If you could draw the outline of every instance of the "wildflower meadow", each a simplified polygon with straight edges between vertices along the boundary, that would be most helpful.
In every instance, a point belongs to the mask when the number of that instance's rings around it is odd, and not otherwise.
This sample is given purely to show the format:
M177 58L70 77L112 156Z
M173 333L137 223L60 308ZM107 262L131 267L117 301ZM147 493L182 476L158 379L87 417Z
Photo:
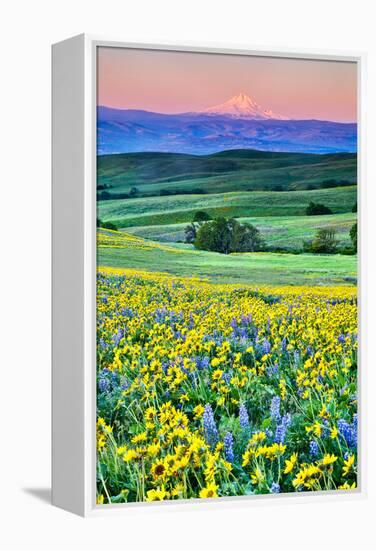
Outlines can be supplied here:
M217 284L193 278L174 277L169 274L107 268L98 268L97 288L97 500L98 504L333 490L355 489L357 485L357 313L356 287L284 286Z

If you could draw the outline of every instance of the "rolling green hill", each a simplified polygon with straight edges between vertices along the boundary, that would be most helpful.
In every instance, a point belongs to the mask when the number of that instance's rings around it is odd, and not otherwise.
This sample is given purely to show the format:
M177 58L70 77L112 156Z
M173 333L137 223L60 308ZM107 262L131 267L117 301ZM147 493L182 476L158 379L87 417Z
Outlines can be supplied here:
M179 244L162 244L119 232L98 230L98 249L97 254L98 266L104 266L139 269L154 272L165 272L181 276L193 276L207 279L214 282L228 283L314 285L354 284L356 280L356 256L322 255L303 254L299 255L267 253L253 253L224 255L215 252L199 251L189 245Z
M123 228L135 226L158 225L164 225L191 222L197 210L205 210L213 217L218 216L250 218L272 216L304 216L306 207L310 201L322 203L331 208L334 213L350 213L356 200L357 193L356 186L327 189L304 191L272 192L235 192L219 194L199 195L181 195L161 197L153 197L103 201L98 202L98 217L104 221L110 221Z
M129 193L132 188L137 188L138 196L155 196L166 194L226 193L233 191L272 190L281 191L307 189L320 189L343 184L355 184L357 176L357 161L356 154L347 153L327 154L323 155L313 154L266 152L252 150L234 150L203 156L169 153L134 153L105 155L97 157L97 166L99 199Z
M349 234L351 226L355 223L357 216L355 213L339 214L318 216L262 217L238 218L241 223L247 222L256 226L261 232L268 245L275 246L280 246L289 249L298 249L302 247L303 241L312 239L318 229L330 227L336 231L336 237L340 245L351 246L351 242ZM184 230L187 224L177 224L150 226L129 227L125 230L133 235L165 243L174 242L184 242L185 238Z

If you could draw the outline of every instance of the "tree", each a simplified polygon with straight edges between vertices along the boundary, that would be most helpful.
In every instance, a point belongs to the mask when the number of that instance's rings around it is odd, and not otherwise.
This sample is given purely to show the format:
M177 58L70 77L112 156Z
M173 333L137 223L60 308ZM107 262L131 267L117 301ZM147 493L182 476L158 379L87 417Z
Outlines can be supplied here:
M315 204L312 200L306 209L306 215L318 215L333 214L333 211L328 207L322 204L316 203Z
M354 250L357 251L357 232L358 234L357 225L357 221L351 228L349 233L353 244Z
M331 228L324 228L318 230L314 239L311 244L311 251L315 253L323 253L330 254L335 253L337 249L338 243L336 239L336 231Z
M263 246L263 240L258 229L247 223L241 224L234 219L228 219L221 217L204 223L198 228L196 237L194 241L194 245L197 249L214 251L225 254L233 252L250 252L260 250Z
M138 196L139 196L139 191L137 187L131 187L129 194L130 199L131 198L134 198Z
M197 211L194 216L193 222L203 222L208 221L212 219L210 215L205 211Z
M232 223L232 247L233 251L240 252L251 252L255 251L260 250L264 247L264 242L261 236L260 232L256 227L249 223L240 224L235 220L230 220Z
M352 213L357 213L357 202L355 202L352 208Z
M227 220L221 217L211 221L203 223L198 229L194 245L197 249L214 251L226 254L230 253L231 249L231 230Z
M196 227L194 223L192 223L187 226L186 226L184 231L185 233L185 241L188 243L192 243L195 241L197 233L197 231Z

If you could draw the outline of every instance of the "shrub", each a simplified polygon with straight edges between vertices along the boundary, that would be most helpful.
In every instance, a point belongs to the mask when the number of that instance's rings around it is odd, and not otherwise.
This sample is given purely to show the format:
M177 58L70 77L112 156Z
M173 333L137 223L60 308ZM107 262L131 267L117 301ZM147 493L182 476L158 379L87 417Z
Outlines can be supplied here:
M116 231L118 230L118 228L114 223L110 222L103 222L99 220L98 221L97 225L102 228L111 230Z
M318 230L314 239L311 244L311 252L316 253L332 254L337 251L338 243L336 239L336 231L331 228L324 228Z
M190 244L194 242L196 238L197 232L196 227L194 223L192 223L186 226L184 231L185 233L185 242Z
M212 220L212 217L205 211L197 211L194 216L193 222L203 222L207 221Z
M333 211L328 207L322 204L316 203L315 204L312 200L307 207L306 210L306 215L318 215L333 214Z

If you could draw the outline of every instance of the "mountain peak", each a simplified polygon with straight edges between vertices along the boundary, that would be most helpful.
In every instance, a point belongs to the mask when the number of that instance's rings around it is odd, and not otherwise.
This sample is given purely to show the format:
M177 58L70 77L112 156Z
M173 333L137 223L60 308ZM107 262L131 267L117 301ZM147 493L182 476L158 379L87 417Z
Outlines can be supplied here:
M237 118L262 119L267 119L288 120L288 118L282 115L274 113L271 109L264 109L245 92L241 91L223 103L207 108L200 112L208 114L229 116Z

